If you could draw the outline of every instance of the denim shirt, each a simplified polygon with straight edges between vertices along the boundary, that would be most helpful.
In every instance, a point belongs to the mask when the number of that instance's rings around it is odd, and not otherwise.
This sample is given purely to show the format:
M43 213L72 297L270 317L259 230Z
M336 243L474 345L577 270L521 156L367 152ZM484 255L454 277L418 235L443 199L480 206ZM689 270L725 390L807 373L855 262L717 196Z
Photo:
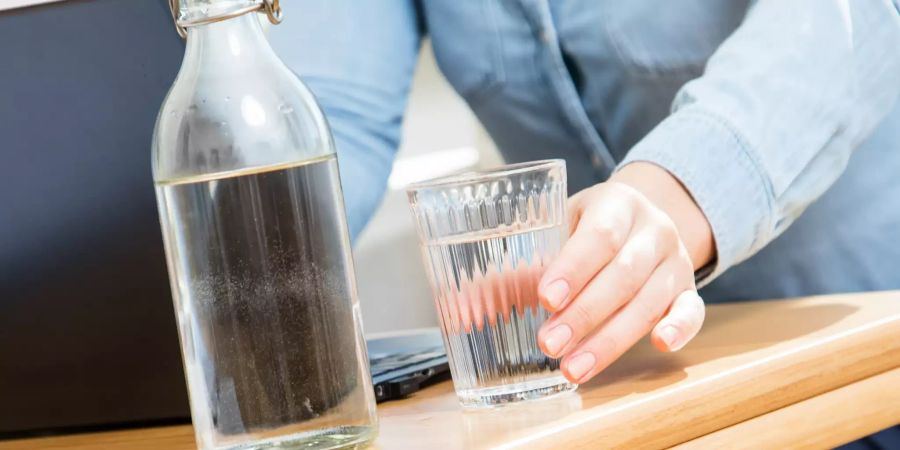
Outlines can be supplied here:
M421 40L430 36L439 67L484 125L508 162L550 158L565 158L572 192L605 180L616 168L633 161L649 161L665 168L681 181L710 221L718 257L702 293L707 300L769 298L831 292L900 288L900 31L900 9L894 0L683 0L676 2L641 0L297 0L290 5L295 12L270 36L278 51L316 94L334 131L352 234L360 231L381 200L398 146L402 118Z

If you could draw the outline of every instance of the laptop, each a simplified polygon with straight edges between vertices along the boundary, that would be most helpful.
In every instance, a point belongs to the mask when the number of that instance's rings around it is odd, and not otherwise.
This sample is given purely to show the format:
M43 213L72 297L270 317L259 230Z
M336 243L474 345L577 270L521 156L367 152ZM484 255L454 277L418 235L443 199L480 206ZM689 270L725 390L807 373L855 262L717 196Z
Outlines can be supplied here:
M368 336L367 341L370 366L376 401L379 402L406 397L424 387L450 378L448 360L438 327Z
M0 208L7 216L0 215L0 437L189 422L190 415L150 170L150 142L157 111L181 63L185 45L174 31L166 0L87 0L54 2L9 11L0 3L0 92ZM438 329L373 336L369 344L376 398L380 401L400 398L449 375Z

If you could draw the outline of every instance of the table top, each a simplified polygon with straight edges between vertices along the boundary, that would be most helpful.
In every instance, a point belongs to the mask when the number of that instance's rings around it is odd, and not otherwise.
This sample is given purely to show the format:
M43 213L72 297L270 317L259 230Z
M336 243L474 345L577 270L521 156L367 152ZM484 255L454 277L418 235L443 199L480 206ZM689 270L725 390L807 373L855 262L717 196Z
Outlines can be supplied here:
M854 414L869 413L873 423L900 422L900 408L888 408L874 401L862 405L858 399L875 398L900 377L900 362L900 291L893 291L708 306L706 326L693 342L678 353L663 354L644 341L606 371L574 393L543 400L486 410L464 411L459 407L449 381L427 388L407 399L379 404L380 435L376 443L377 449L471 448L659 448L684 443L690 449L691 443L726 442L740 435L746 445L757 438L751 433L787 418L831 408L840 416L841 406L856 400ZM194 449L191 427L178 426L0 442L0 449L71 448L101 448L113 450ZM824 421L793 421L791 427L777 427L784 437L822 428ZM848 438L865 424L851 428L848 420L843 436Z

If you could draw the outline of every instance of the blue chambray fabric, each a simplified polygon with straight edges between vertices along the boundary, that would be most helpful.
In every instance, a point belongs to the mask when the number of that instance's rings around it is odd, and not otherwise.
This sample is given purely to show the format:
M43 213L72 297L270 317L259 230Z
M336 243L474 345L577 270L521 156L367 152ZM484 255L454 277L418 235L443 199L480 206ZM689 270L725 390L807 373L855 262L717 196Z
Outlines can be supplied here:
M284 59L308 84L320 102L334 131L352 234L357 235L380 202L399 142L400 128L418 52L423 38L430 37L440 69L481 121L509 162L563 157L567 162L572 193L606 179L616 168L633 161L649 161L668 169L686 186L710 221L719 257L701 292L707 301L773 298L821 293L900 288L900 7L891 0L681 0L676 2L591 0L294 0L286 23L272 30L271 39Z

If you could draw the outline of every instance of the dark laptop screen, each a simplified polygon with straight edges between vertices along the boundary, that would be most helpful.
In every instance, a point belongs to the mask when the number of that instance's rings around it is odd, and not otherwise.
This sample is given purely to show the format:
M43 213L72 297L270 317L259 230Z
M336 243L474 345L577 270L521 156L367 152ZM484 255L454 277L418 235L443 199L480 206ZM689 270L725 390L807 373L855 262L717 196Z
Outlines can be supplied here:
M71 0L34 7L0 12L0 400L0 433L129 422L188 419L188 409L151 178L150 144L156 113L180 65L184 47L173 28L166 0Z

